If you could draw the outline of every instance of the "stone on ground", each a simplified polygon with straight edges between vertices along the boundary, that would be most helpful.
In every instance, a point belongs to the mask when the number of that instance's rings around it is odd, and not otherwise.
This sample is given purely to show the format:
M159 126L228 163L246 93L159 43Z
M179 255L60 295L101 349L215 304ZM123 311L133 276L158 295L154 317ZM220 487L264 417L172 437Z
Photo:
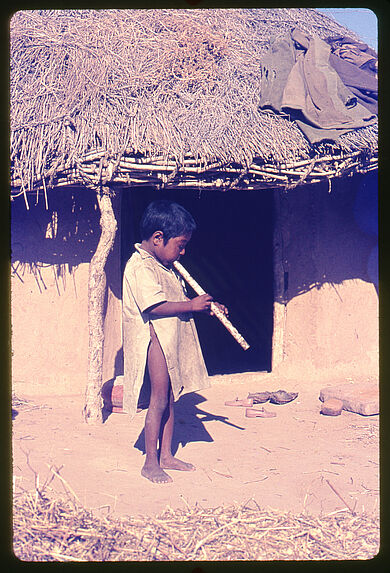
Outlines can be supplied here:
M377 384L372 382L349 382L321 389L320 394L320 400L324 402L330 399L337 399L342 401L343 409L348 411L357 413L365 416L379 414L379 389Z

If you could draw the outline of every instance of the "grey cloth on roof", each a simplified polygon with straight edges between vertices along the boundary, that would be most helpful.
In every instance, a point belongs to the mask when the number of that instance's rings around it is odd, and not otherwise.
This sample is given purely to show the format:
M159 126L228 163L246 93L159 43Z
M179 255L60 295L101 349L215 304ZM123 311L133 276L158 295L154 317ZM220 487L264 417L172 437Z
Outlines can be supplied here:
M366 44L361 42L356 41L348 37L342 36L333 37L327 38L326 41L331 47L332 53L341 58L361 68L372 70L373 73L376 73L376 69L377 55L375 51Z
M270 46L269 50L262 60L261 67L261 91L260 98L261 102L260 106L270 108L277 112L282 111L282 101L284 89L291 70L295 63L295 49L293 39L289 36L284 37L272 40Z
M275 40L262 63L260 104L261 108L269 107L275 111L289 113L311 143L326 140L336 140L339 136L348 131L369 125L375 121L375 115L360 104L354 94L345 86L340 77L329 61L331 53L330 46L318 37L305 36L299 29L293 29L291 36Z
M329 59L330 64L335 70L343 82L355 96L358 102L365 107L372 113L377 115L378 111L378 81L374 73L361 68L338 56L331 52Z
M311 144L318 143L325 141L336 141L342 135L351 131L351 128L339 129L327 129L319 128L298 119L295 119L295 122L300 129L304 134Z
M341 36L329 38L325 41L330 45L332 51L329 61L332 66L337 72L345 85L350 89L360 103L373 113L378 114L378 94L377 63L378 61L376 52L366 44L359 42L347 37Z

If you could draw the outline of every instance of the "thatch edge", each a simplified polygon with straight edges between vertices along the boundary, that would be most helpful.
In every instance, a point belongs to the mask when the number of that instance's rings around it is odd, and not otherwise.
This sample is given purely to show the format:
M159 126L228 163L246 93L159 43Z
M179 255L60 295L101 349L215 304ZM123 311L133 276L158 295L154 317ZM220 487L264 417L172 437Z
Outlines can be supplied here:
M226 191L230 189L244 188L250 190L272 188L290 189L307 183L312 184L352 175L354 173L365 173L378 169L378 153L367 150L333 154L295 162L278 164L259 162L254 162L247 166L217 162L202 164L188 157L181 165L173 159L167 160L163 157L150 158L124 154L118 158L103 152L95 152L90 154L82 161L75 162L73 167L61 169L37 180L33 188L27 191L17 179L12 183L11 194L14 198L27 192L43 192L47 203L47 190L54 187L83 186L98 190L105 186L112 188L150 185L159 188L195 188L200 189L213 188Z

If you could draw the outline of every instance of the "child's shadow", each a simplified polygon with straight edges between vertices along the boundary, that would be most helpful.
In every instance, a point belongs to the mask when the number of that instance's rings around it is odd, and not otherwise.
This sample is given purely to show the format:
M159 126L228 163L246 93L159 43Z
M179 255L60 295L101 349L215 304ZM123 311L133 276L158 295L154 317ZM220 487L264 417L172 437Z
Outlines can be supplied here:
M226 416L218 416L205 411L197 407L197 404L207 401L204 397L196 392L192 392L181 396L175 405L175 423L172 441L172 454L175 455L180 444L184 447L187 443L200 441L207 442L213 442L214 440L204 426L204 422L215 420L219 421L240 430L246 429L231 423ZM134 447L145 453L145 438L143 429L134 445Z

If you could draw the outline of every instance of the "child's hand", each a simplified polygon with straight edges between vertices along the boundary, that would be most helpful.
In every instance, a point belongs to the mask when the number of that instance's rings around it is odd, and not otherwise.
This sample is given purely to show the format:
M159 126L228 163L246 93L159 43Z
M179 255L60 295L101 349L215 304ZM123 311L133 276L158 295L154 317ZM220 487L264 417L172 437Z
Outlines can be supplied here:
M229 313L227 307L224 305L220 303L216 302L214 302L214 305L226 316L228 316ZM210 314L213 315L215 314L211 311Z
M192 312L210 312L210 308L212 300L213 300L211 296L207 294L206 294L195 297L191 301Z

